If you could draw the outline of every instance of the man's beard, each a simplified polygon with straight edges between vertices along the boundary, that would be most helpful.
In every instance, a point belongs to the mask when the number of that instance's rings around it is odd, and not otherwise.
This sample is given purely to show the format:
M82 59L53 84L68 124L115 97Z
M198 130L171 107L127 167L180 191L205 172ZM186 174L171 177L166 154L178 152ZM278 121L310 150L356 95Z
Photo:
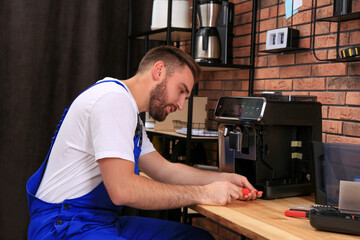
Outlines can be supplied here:
M157 121L163 121L166 119L167 115L166 106L167 108L167 94L166 90L167 86L167 78L165 78L162 83L159 84L151 91L150 96L150 101L149 112L150 116L156 120Z

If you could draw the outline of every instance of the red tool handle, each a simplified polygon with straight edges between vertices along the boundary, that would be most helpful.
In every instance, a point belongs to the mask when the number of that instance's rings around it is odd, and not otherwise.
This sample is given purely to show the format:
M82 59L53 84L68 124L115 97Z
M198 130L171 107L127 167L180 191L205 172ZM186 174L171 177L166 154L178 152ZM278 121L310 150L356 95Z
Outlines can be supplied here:
M307 218L308 216L308 211L296 210L286 210L285 212L285 216L294 217L303 218Z
M243 194L246 195L250 193L251 191L249 189L245 188L243 188L242 191ZM258 191L255 192L258 193Z

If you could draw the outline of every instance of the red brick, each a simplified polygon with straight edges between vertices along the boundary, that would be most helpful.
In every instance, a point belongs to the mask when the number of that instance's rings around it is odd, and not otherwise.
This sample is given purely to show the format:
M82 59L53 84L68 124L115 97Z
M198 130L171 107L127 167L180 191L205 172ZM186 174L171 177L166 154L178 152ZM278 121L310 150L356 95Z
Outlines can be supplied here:
M342 121L335 121L327 120L323 120L322 122L322 126L323 132L329 133L340 134L342 133Z
M270 8L264 8L260 10L260 20L262 20L270 18Z
M250 35L247 35L243 36L234 38L233 43L233 47L237 47L250 46L251 44L251 37Z
M263 33L259 33L258 37L260 38L258 39L257 40L257 44L262 44L266 43L267 33L265 32L261 32Z
M240 22L240 24L245 24L250 23L251 25L252 21L252 12L248 12L250 13L245 13L241 15Z
M262 0L261 3L261 7L264 8L271 6L273 6L277 4L278 2L278 0Z
M261 21L260 24L260 32L266 31L268 30L275 29L276 27L276 19L269 19L267 20Z
M266 56L257 56L259 57L255 58L255 67L266 67L268 64L268 57Z
M271 7L270 8L270 12L269 16L270 14L269 18L275 18L275 17L284 15L284 11L283 8L275 6Z
M311 50L311 52L296 53L296 61L295 59L296 64L313 63L315 63L320 62L315 58L323 59L327 57L327 51L323 51L317 51L316 54L316 58Z
M249 87L249 81L242 81L242 90L244 90L248 91ZM254 82L256 82L255 80Z
M311 10L306 10L308 11L303 11L298 13L293 16L293 25L299 25L307 23L310 23L312 18L311 17ZM290 25L291 23L291 18L289 18L288 21L290 21Z
M215 72L210 72L212 71L208 72L202 72L202 79L212 79L213 77L213 73Z
M234 18L233 22L234 20L233 24L235 24L232 26L236 26L240 25L241 19L241 15L238 15L234 16Z
M337 59L338 57L337 58L337 53L336 49L330 49L326 51L328 52L327 60L328 59Z
M356 105L360 106L360 92L347 92L346 95L346 100L345 104L350 105Z
M330 6L326 7L319 8L317 9L317 13L316 15L317 19L328 17L332 17L333 15L333 8L331 4Z
M250 2L246 2L239 4L235 5L234 10L234 14L236 15L252 11L252 3L253 5L252 1L248 1Z
M289 91L291 92L282 91L283 96L284 95L288 95L295 96L293 95L298 96L309 96L309 93L307 92L301 92L295 91L297 92Z
M231 96L245 97L248 96L248 92L246 91L231 91L230 97Z
M208 110L209 109L215 109L216 105L217 105L217 101L213 100L209 100L207 103Z
M354 31L356 32L351 32L350 34L349 45L359 45L360 43L360 31Z
M360 75L360 62L353 62L355 63L350 63L349 66L349 75L355 75ZM359 76L358 77L358 81L360 84L360 80Z
M221 89L224 90L241 90L241 81L235 80L226 81L224 80L225 81L221 81Z
M336 46L336 35L327 35L323 36L316 36L315 39L315 49L325 48L332 47Z
M205 85L201 88L205 89L209 89L212 90L221 89L222 87L222 81L206 81Z
M310 76L310 72L311 66L309 65L300 65L296 66L284 67L280 68L280 77L283 78L303 77Z
M344 122L343 130L343 134L346 135L360 137L360 123L358 122L359 123Z
M236 57L245 57L250 56L250 46L246 46L248 47L243 47L233 48L233 56Z
M321 102L323 104L344 105L345 103L345 93L343 92L311 92L310 95L313 96L317 96L317 101Z
M350 33L346 32L348 33L341 33L339 37L340 37L339 46L345 46L349 45ZM336 45L332 46L335 47L336 47Z
M340 30L341 32L344 31L358 30L359 28L359 21L357 20L352 20L350 21L346 21L342 22L340 26Z
M236 79L237 72L235 71L216 71L218 72L214 72L214 79L218 80L221 79L219 80L230 79Z
M312 8L312 3L313 5L312 0L304 0L302 1L303 5L299 8L299 10L310 9Z
M360 77L330 77L332 78L327 78L327 89L332 90L360 90Z
M315 35L330 33L330 22L319 22L316 24L315 31Z
M326 142L329 143L341 143L356 144L360 144L360 138L350 137L335 135L327 134L326 138Z
M300 38L303 37L309 37L311 34L311 24L306 24L304 25L296 26L296 29L300 31Z
M245 65L249 65L250 63L250 59L249 57L245 57L243 58L237 58L233 59L233 64Z
M347 73L347 67L346 63L333 63L329 64L321 64L313 65L312 68L312 76L329 76L346 75Z
M325 78L302 78L300 79L294 79L293 82L293 89L296 90L325 90Z
M289 65L293 65L295 62L295 55L293 54L287 54L283 55L269 55L268 58L268 66L272 66Z
M340 107L330 106L329 109L329 118L333 119L337 119L355 121L359 121L360 117L360 108L356 107Z
M284 15L282 16L280 18L280 15L277 19L278 28L286 27L291 25L291 21L289 18L288 21Z
M310 49L310 47L312 43L311 44L311 40L308 36L308 38L304 38L300 39L299 44L299 48Z
M234 35L235 36L239 36L249 34L251 33L251 24L247 24L245 25L241 25L234 27L233 31Z
M326 6L331 4L332 2L332 0L318 0L317 3L317 7Z
M359 12L360 10L360 1L353 1L352 10L354 12Z
M267 79L274 78L278 78L281 76L279 75L280 69L278 67L275 67L271 68L264 68L256 69L255 72L255 79Z
M254 90L259 91L264 91L265 89L265 80L255 80L254 83Z
M265 83L265 90L269 91L270 90L279 90L283 91L284 90L292 90L292 80L266 80Z

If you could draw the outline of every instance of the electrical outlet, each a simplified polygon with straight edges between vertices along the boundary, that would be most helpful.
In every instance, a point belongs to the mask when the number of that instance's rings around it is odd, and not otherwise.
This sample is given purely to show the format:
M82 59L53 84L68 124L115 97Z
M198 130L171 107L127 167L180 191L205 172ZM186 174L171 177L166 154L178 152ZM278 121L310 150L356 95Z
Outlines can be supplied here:
M299 30L294 29L286 27L284 28L275 29L269 30L267 31L266 46L266 50L282 49L298 47Z

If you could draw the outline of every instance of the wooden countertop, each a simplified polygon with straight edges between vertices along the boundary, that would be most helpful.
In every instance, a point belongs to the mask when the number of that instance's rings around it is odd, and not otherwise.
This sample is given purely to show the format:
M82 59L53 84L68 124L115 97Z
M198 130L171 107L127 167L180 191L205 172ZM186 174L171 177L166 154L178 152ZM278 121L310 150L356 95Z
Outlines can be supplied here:
M314 229L310 224L308 219L288 217L284 215L285 210L294 207L314 205L314 196L305 196L303 197L297 197L268 200L259 199L252 201L236 201L225 206L219 206L199 205L188 207L191 209L213 220L218 223L252 239L284 239L288 240L305 239L309 239L313 240L318 239L339 239L343 240L350 239L360 239L360 236L356 236L344 234L321 231Z

